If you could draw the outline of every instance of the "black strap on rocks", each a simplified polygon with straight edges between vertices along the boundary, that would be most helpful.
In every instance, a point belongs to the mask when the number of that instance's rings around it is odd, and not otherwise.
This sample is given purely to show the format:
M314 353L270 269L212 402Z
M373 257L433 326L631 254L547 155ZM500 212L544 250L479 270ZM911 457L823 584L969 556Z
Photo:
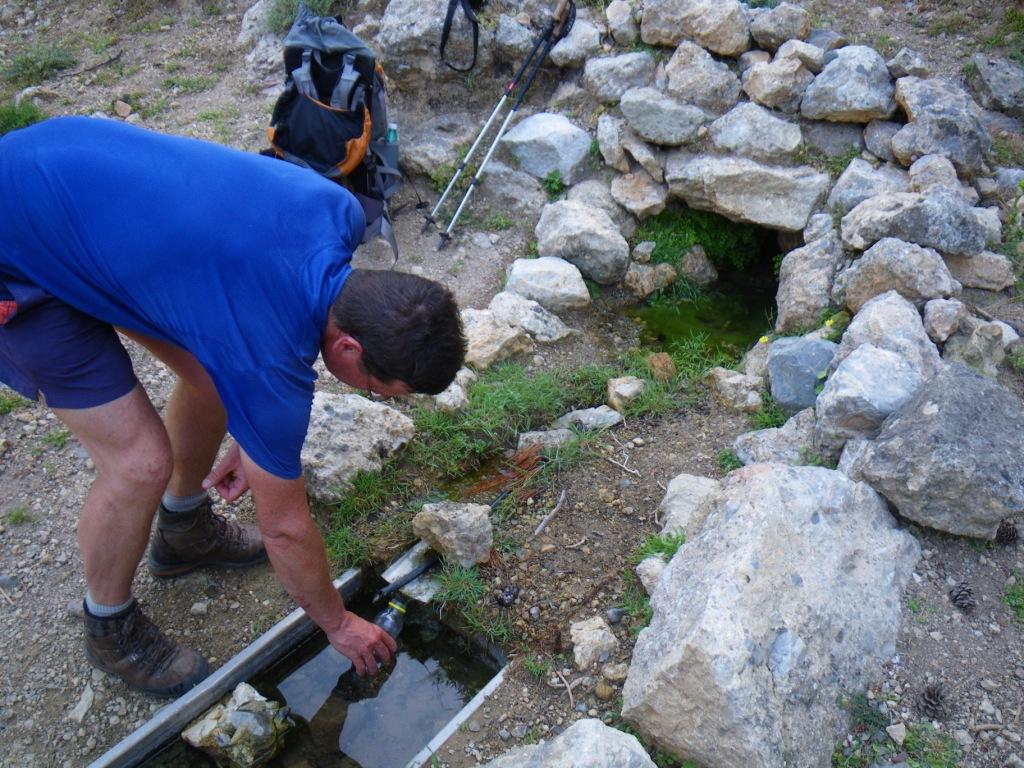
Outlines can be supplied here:
M458 72L467 72L473 69L477 61L479 33L479 20L473 7L472 0L450 0L443 25L440 47L440 57L443 63L451 69ZM449 38L457 7L461 7L464 14L471 26L473 48L472 59L467 67L458 67L445 59L445 51Z

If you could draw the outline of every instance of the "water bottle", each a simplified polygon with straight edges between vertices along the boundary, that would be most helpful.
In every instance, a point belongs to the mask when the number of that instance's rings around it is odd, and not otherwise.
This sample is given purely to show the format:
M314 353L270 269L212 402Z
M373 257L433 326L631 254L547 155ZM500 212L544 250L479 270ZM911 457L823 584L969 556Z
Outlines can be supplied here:
M390 144L396 144L398 141L398 128L397 123L390 122L387 127L386 141Z
M394 597L389 602L386 608L377 615L372 622L381 628L393 638L397 639L404 625L404 619L406 611L406 605L399 597Z

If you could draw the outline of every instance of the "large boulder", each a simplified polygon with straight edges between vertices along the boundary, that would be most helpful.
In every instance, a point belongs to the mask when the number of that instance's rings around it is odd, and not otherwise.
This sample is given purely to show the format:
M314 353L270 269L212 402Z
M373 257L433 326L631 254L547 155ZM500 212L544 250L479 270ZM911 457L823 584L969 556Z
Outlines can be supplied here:
M946 80L903 77L896 82L895 99L911 121L893 137L891 144L893 153L901 163L908 166L919 157L930 154L938 154L949 158L961 173L972 175L979 171L991 145L991 139L983 123L980 108L962 88Z
M609 33L614 41L619 45L627 48L632 46L638 41L639 29L635 19L632 4L624 0L612 0L605 10L606 19Z
M669 146L679 146L694 138L701 127L712 118L703 109L680 101L652 87L640 87L627 90L621 98L620 108L630 126L640 137L655 144Z
M826 235L786 254L780 266L777 299L778 314L775 329L777 333L793 333L814 328L820 323L822 311L830 305L830 297L837 268L844 258L838 236L832 230Z
M461 311L463 326L467 341L467 348L465 362L480 371L498 362L505 360L520 354L532 353L534 348L533 342L528 333L518 326L514 327L503 320L498 318L489 310L466 308Z
M910 302L895 291L889 291L871 299L864 304L846 329L833 362L833 369L839 365L850 353L863 344L870 343L877 347L895 352L905 357L924 378L928 378L944 367L937 349L926 333L919 312Z
M846 357L829 378L816 401L816 445L836 457L849 438L874 438L885 419L904 404L917 390L923 382L921 374L901 355L865 343Z
M560 258L544 257L535 259L517 259L507 269L506 290L537 302L546 309L555 312L583 308L590 304L590 295L579 269L574 265Z
M1017 118L1024 119L1024 67L1007 60L996 59L979 52L970 58L970 66L964 66L967 73L967 84L979 104L986 109L995 110Z
M895 651L902 592L920 555L916 539L897 527L881 498L869 487L825 468L759 464L736 470L723 481L722 497L715 502L700 534L680 549L666 568L652 596L653 620L639 635L623 694L623 717L652 744L680 758L723 768L783 768L787 766L829 766L835 741L846 731L846 716L839 703L845 693L863 688Z
M757 463L772 462L793 465L807 464L815 453L814 447L816 416L813 408L806 408L789 418L781 427L756 430L739 435L733 442L733 450L739 460L745 465Z
M670 155L666 161L665 176L671 193L692 207L717 213L730 219L790 231L801 231L828 191L829 177L809 167L788 167L765 165L749 159L698 155L680 151Z
M935 189L926 194L914 193L884 193L865 200L853 208L842 220L842 240L847 247L863 251L882 238L891 237L937 250L945 254L972 256L981 253L985 245L985 230L972 209L959 194L943 189Z
M497 319L512 326L519 326L539 342L551 342L558 341L572 334L573 330L565 325L558 317L547 310L537 302L510 291L501 291L493 297L488 307Z
M800 337L784 337L773 342L769 348L768 369L772 397L781 410L789 416L815 404L818 384L823 381L837 350L835 343L821 339L812 339Z
M536 177L492 159L484 168L478 186L481 201L493 210L513 214L520 219L535 220L548 202L548 197L541 184Z
M749 22L746 11L738 0L647 0L644 5L641 27L641 36L644 42L654 45L674 46L684 39L692 40L707 50L722 56L738 56L750 47Z
M992 291L1001 291L1014 285L1016 280L1012 262L1004 255L988 251L984 251L972 257L944 255L945 262L954 278L966 288L976 288Z
M864 200L885 193L905 193L911 191L907 172L893 165L882 165L876 168L862 158L855 158L849 164L837 180L827 200L827 207L843 216Z
M307 493L324 502L335 501L339 493L350 487L352 478L359 472L380 471L384 461L412 439L415 429L412 420L385 404L371 401L359 395L318 392L314 396L309 425L301 455Z
M743 72L742 87L752 101L770 108L790 113L796 113L807 89L814 79L813 73L804 66L799 58L792 57L776 57L772 62L758 62Z
M657 768L635 737L604 724L598 719L584 719L576 722L552 740L538 744L518 747L484 764L483 768Z
M799 126L781 119L766 109L751 102L743 102L709 125L709 134L713 146L721 152L732 153L767 163L783 164L793 158L799 150L802 140Z
M648 52L634 52L613 56L588 59L584 69L583 83L586 88L599 101L612 104L617 103L625 92L632 87L647 86L653 80L655 65L653 57Z
M405 88L417 88L435 76L448 71L439 62L438 52L443 24L448 4L446 0L391 0L384 11L373 48L380 53L381 62L393 80ZM456 17L446 55L451 61L468 62L472 56L471 31L467 20ZM477 64L483 66L489 57L490 46L488 35L483 35Z
M493 529L490 519L490 506L446 501L425 504L412 521L413 533L423 539L430 547L450 560L468 568L489 560L493 542Z
M551 113L539 113L522 120L504 136L503 142L517 159L520 169L539 179L547 178L553 171L558 171L564 184L572 184L585 172L588 164L591 139L587 132L576 126L563 115Z
M667 80L666 91L683 102L697 106L713 114L723 114L736 105L740 94L740 81L725 64L717 61L701 47L689 41L684 41L676 48L665 69Z
M603 211L608 215L618 228L623 237L628 238L632 237L637 224L636 219L618 203L612 193L609 181L603 176L592 178L571 186L565 198ZM626 127L627 134L633 133Z
M840 49L807 89L800 107L802 115L807 118L843 122L865 123L874 119L887 119L895 112L894 89L886 64L880 54L870 47L855 45Z
M918 306L933 298L947 298L961 294L961 285L951 275L941 256L933 249L925 248L894 238L883 238L870 248L836 279L833 297L855 314L869 299L893 289Z
M993 539L1001 520L1024 513L1024 463L1020 462L1021 436L1024 432L1024 410L1020 400L996 383L960 364L953 364L924 383L913 398L886 420L877 438L864 446L850 471L872 485L896 506L901 515L922 525L953 534Z
M544 208L536 230L539 254L543 257L559 257L576 265L584 276L602 284L614 284L622 279L630 265L629 246L610 217L602 210L571 200L553 202Z
M799 6L784 2L760 14L752 21L750 29L751 35L759 47L766 50L775 50L791 39L801 41L810 33L810 14Z

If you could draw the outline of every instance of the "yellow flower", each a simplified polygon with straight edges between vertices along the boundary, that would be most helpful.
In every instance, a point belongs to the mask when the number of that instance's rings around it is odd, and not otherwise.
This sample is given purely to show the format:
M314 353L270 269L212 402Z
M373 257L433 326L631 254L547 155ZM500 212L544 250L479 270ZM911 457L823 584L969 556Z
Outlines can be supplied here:
M834 318L830 318L826 320L825 325L828 327L832 327L834 324Z
M770 340L768 336L761 336L759 340L760 345L761 344L767 344Z

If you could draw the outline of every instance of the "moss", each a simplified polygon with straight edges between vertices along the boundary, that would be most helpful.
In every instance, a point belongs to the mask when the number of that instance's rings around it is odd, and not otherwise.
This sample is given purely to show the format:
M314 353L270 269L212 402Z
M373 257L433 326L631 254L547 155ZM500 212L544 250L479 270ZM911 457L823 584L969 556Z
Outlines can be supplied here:
M642 223L638 228L633 239L634 243L653 241L656 245L651 257L654 262L671 264L678 267L687 251L695 245L701 245L709 258L716 266L729 266L742 270L759 253L758 230L756 226L732 222L715 214L680 206L670 208Z

